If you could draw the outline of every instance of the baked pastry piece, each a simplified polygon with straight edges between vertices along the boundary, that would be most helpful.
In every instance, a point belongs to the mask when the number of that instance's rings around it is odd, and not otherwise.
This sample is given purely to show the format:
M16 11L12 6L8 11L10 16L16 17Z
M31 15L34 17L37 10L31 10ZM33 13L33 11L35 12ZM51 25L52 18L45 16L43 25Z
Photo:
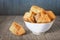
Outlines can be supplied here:
M42 20L43 23L47 23L51 22L51 21L50 17L46 14L45 14Z
M39 13L40 13L40 10L41 8L37 6L33 5L30 10L30 12Z
M41 13L43 14L39 13L35 16L35 19L37 23L41 21L44 15L45 14Z
M48 11L38 6L33 5L30 9L30 11L25 13L24 17L23 17L25 22L26 21L33 23L45 23L50 22L56 18L56 17L52 11Z
M39 14L35 16L36 22L39 23L44 23L51 22L51 21L50 17L46 14L41 13L41 15Z
M29 12L25 12L24 17L23 15L23 19L26 21L30 21L28 20L29 16Z
M46 11L46 12L49 16L51 19L52 20L56 18L56 17L52 11Z
M23 18L24 20L30 22L34 23L34 18L33 13L26 12Z
M17 23L15 22L14 21L9 29L12 33L16 35L20 35L25 34L25 31L23 27Z
M30 14L32 12L34 12L35 14L44 12L46 11L42 8L38 6L33 5L30 10Z

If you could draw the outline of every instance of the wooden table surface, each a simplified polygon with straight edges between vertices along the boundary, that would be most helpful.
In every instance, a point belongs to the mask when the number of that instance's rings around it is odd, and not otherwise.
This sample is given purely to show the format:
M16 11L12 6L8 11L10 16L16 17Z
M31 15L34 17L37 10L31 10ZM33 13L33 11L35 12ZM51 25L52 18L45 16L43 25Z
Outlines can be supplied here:
M28 29L25 25L23 21L22 16L0 16L0 40L60 40L60 16L57 16L56 20L55 21L50 30L45 33L38 36L33 34L32 33L29 29L28 31ZM26 34L22 36L18 36L14 35L9 31L9 26L10 28L11 24L14 20L15 21L20 24L23 25L24 29L25 27L26 33Z

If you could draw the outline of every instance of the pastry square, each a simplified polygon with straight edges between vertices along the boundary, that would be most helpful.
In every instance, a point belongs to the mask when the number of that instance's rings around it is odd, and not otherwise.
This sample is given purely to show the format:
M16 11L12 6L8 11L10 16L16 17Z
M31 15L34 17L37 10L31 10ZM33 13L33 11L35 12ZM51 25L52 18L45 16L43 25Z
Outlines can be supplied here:
M25 31L23 27L17 23L15 22L14 21L9 29L12 33L16 35L20 35L25 34Z
M34 18L32 13L26 12L23 18L24 20L30 22L34 23Z
M51 19L52 20L56 18L55 14L51 11L46 11L46 12L49 16Z

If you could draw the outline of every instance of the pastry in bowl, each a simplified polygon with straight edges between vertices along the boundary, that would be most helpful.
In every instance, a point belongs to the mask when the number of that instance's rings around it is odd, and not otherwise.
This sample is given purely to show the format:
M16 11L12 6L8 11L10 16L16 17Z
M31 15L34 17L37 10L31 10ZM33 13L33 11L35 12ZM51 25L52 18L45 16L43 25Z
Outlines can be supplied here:
M39 35L40 33L48 31L51 27L56 18L55 13L54 15L53 11L49 10L45 10L45 9L38 6L33 5L30 9L30 12L29 10L28 15L24 15L23 17L26 27L34 33L34 34ZM28 20L24 20L27 19L28 19ZM26 14L26 13L25 12L25 14ZM29 19L30 19L31 20L29 20ZM33 20L32 21L32 19L33 19Z

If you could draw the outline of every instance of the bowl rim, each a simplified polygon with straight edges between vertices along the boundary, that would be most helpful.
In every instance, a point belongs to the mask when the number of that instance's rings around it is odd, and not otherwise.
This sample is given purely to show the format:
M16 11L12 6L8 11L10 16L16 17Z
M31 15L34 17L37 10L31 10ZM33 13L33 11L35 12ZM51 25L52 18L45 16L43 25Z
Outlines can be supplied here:
M25 21L23 21L31 24L49 24L47 23L33 23ZM48 23L50 23L55 21L55 19L52 21Z

